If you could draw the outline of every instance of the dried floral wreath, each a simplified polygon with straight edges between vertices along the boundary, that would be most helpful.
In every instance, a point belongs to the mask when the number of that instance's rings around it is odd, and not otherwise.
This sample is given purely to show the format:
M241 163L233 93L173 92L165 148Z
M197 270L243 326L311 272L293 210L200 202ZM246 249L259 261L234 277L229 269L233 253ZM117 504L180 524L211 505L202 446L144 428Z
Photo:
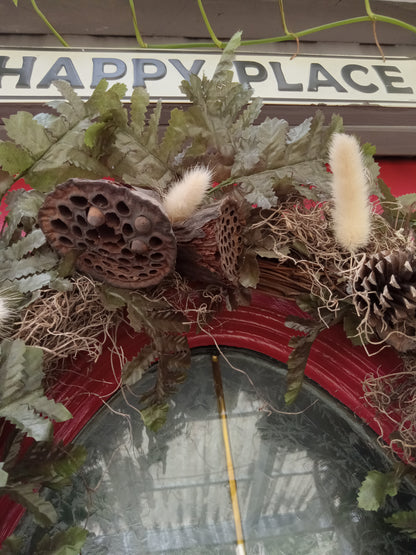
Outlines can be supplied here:
M86 456L82 447L57 445L52 441L52 422L71 418L65 407L46 396L48 384L58 375L62 362L84 351L95 361L103 347L103 338L123 320L150 338L148 344L122 368L123 384L135 384L153 361L159 360L156 387L142 400L141 411L146 424L156 430L166 409L166 399L183 379L190 360L187 332L202 330L219 310L249 303L251 289L294 300L306 313L305 318L289 317L286 325L303 333L292 338L288 369L286 401L292 403L300 390L310 348L320 331L341 322L353 344L391 345L403 358L403 370L389 376L369 378L364 385L366 400L398 424L391 446L400 448L407 468L416 466L416 409L412 400L416 393L416 261L413 235L415 194L394 198L379 177L373 147L343 133L341 117L334 115L327 125L320 111L292 129L284 119L268 118L255 125L263 104L248 89L232 81L231 60L240 40L239 33L231 39L211 80L193 75L181 85L191 104L185 109L173 108L167 126L161 134L161 103L149 114L149 97L145 89L134 89L129 110L121 101L126 92L124 85L101 82L87 101L82 101L65 81L54 84L64 99L50 103L51 113L32 114L21 111L3 121L10 141L0 142L1 194L7 196L8 213L0 237L0 366L0 417L13 425L1 453L0 490L32 510L38 522L48 526L57 518L52 506L36 493L41 485L62 487ZM397 488L401 473L369 475L359 495L362 507L376 510ZM414 513L392 523L416 534L416 517ZM81 544L84 530L72 531L58 541ZM36 440L23 456L17 457L25 435ZM9 190L13 183L23 177L32 190Z

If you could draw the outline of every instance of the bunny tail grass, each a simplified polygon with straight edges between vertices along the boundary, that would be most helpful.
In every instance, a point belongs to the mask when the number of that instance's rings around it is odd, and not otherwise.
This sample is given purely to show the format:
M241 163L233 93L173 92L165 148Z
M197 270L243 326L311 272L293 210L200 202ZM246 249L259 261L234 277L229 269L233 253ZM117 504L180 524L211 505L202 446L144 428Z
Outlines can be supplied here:
M337 133L333 138L329 153L329 161L333 175L332 180L333 199L334 203L333 220L334 231L337 240L340 245L352 253L363 247L368 243L371 227L371 209L368 197L368 186L359 143L353 136Z
M163 204L169 218L173 222L180 221L186 219L192 215L201 203L212 181L212 173L209 169L202 167L196 167L186 172L180 181L172 186L163 200Z

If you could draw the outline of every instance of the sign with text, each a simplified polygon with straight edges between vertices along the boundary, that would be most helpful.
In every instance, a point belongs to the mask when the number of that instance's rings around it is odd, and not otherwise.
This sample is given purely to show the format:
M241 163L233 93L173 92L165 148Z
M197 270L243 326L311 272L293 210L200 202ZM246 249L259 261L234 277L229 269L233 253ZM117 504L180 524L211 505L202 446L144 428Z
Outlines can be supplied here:
M146 86L152 100L161 99L168 102L182 102L187 101L180 89L181 81L189 78L191 73L211 77L220 58L220 52L194 51L63 49L9 49L0 49L0 103L42 102L59 97L53 81L61 79L68 81L81 97L87 98L102 78L106 78L110 83L123 82L127 87L126 102L135 87ZM268 104L378 105L416 107L416 59L401 57L390 58L385 62L378 56L316 56L301 54L293 59L288 55L251 53L241 52L236 55L234 70L236 80L254 89L254 96L259 96Z

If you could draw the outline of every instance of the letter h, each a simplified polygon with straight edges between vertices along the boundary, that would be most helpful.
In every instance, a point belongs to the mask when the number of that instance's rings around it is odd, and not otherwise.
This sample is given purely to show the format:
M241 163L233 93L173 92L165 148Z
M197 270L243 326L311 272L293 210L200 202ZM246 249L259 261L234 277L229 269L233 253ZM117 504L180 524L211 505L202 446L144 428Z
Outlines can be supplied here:
M9 59L9 56L0 56L0 88L1 86L2 77L8 75L19 75L18 81L16 85L17 88L30 88L30 81L33 69L34 63L37 57L29 56L23 56L22 58L23 62L21 68L7 68L6 65Z

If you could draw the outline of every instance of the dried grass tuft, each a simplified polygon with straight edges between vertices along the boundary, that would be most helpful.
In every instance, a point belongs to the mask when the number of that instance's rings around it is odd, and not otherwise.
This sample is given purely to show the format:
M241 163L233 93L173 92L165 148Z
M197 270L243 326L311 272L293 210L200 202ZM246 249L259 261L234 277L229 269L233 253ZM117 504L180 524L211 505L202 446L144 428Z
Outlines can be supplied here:
M48 289L41 292L40 297L30 304L24 312L18 330L13 334L13 339L23 339L27 345L39 347L44 351L44 369L46 374L68 357L74 357L81 352L86 353L91 362L95 362L101 354L105 342L110 333L122 319L121 313L107 310L102 303L99 290L94 281L85 276L78 276L74 279L72 291L60 292Z
M387 375L377 376L367 376L363 384L364 397L367 402L376 412L379 417L380 433L385 437L386 435L381 422L390 422L395 430L390 436L390 447L399 452L406 463L416 468L416 357L412 355L403 355L403 368Z

